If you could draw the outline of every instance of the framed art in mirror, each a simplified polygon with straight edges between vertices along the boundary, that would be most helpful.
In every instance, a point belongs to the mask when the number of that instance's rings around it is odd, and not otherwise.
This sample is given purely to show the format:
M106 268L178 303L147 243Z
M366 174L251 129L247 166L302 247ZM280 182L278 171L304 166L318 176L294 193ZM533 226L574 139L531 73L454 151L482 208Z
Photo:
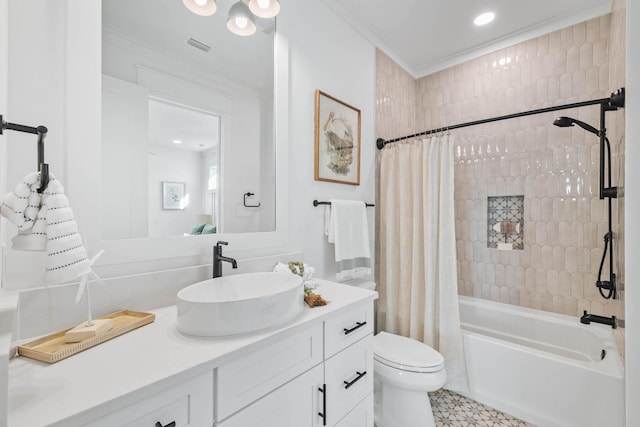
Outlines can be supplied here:
M183 182L176 182L162 181L163 198L162 196L163 209L168 210L182 210L186 208L187 202L185 183Z
M354 185L360 185L361 111L319 90L316 90L315 99L315 174L314 178L318 181L326 181Z

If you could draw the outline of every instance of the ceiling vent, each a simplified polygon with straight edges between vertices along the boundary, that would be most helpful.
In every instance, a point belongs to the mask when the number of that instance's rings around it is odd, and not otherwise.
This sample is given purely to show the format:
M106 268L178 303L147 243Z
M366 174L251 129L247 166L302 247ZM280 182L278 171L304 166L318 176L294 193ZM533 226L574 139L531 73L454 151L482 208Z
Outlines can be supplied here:
M209 52L211 50L211 46L209 46L195 39L191 38L190 37L187 41L188 44L196 48L205 52Z

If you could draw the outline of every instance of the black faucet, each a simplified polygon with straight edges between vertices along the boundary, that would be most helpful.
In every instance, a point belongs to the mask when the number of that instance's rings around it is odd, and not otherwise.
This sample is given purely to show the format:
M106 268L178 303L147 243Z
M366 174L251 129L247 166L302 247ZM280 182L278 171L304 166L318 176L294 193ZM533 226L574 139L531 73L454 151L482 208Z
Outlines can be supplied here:
M591 314L589 314L585 309L583 315L580 319L580 322L584 324L589 324L592 322L608 325L615 329L617 327L616 316L607 317Z
M223 256L222 253L222 245L228 245L228 242L224 241L218 241L216 245L213 249L213 273L212 278L222 277L222 261L231 263L233 269L237 269L237 262L235 259Z

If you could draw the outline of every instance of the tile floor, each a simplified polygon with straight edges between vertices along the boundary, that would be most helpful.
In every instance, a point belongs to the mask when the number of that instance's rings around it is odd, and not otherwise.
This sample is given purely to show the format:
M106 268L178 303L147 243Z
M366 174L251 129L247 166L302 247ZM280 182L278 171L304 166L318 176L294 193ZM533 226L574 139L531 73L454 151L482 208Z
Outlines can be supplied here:
M435 421L436 427L535 427L533 424L527 423L509 415L447 390L442 389L434 393L429 394Z

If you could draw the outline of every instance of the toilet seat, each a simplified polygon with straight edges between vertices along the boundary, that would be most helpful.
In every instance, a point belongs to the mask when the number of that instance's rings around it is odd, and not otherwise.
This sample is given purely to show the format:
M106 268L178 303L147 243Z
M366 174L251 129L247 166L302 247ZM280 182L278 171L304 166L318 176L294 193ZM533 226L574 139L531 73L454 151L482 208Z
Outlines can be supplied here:
M429 346L416 340L409 338L384 332L380 332L374 338L374 359L383 364L393 368L405 371L423 373L427 373L436 372L444 369L444 359L441 354Z

